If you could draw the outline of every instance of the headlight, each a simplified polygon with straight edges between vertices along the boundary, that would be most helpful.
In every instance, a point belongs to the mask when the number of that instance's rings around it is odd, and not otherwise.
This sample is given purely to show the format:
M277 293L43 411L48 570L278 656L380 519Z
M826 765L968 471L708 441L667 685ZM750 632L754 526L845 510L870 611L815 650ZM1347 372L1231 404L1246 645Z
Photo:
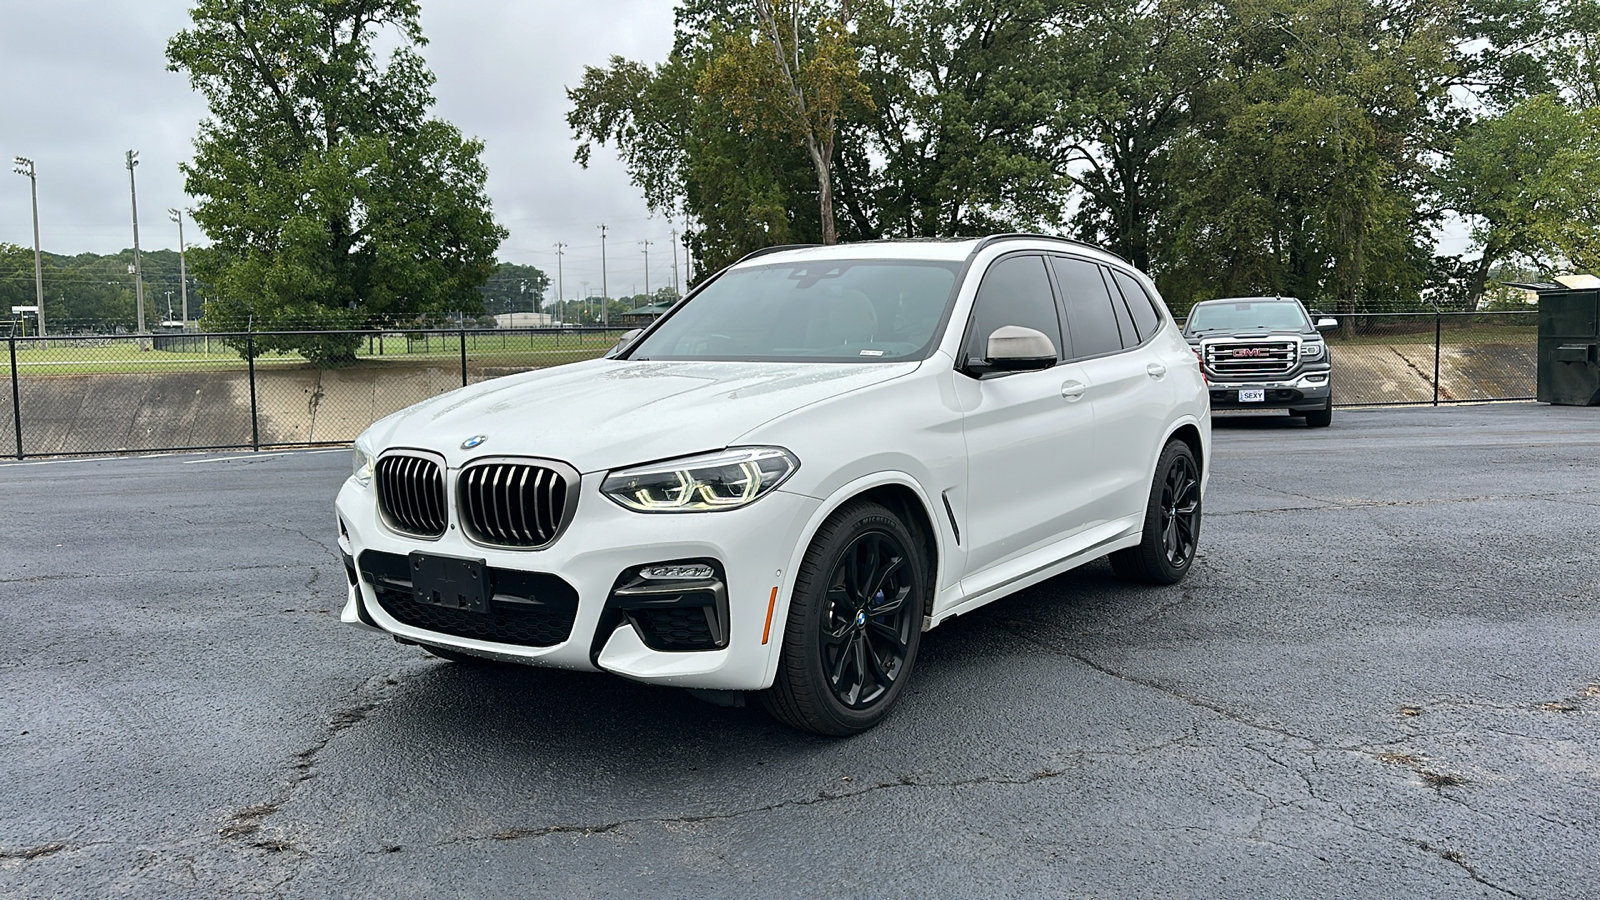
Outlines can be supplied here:
M352 476L358 484L364 487L369 486L372 481L376 456L376 452L364 434L356 439L352 447L352 461L353 469Z
M1320 342L1304 344L1302 348L1302 358L1305 360L1317 360L1322 358L1324 354L1324 344Z
M744 507L775 489L799 467L799 462L784 449L772 447L738 448L618 471L609 475L601 485L601 492L626 508L640 512L694 512L723 510Z

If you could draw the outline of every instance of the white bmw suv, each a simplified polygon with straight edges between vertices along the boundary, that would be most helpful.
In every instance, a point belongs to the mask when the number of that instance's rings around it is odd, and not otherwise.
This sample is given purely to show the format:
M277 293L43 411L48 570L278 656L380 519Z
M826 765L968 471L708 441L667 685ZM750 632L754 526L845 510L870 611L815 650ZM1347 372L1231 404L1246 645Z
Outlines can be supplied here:
M1209 396L1197 362L1149 279L1114 255L1081 243L1023 234L980 239L783 248L756 253L719 274L604 358L495 380L436 397L377 422L356 441L354 473L339 493L336 511L350 594L341 619L456 660L480 658L614 674L729 701L753 691L776 718L802 729L843 736L876 725L906 687L924 630L1103 555L1133 581L1167 585L1183 578L1195 555L1211 446Z

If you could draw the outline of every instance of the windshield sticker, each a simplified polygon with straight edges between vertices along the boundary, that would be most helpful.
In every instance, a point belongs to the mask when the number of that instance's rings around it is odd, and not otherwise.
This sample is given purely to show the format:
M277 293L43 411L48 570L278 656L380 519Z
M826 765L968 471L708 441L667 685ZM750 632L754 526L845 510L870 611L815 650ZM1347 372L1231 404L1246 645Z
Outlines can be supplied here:
M858 354L862 356L876 356L880 357L883 356L885 351L872 349L863 349Z

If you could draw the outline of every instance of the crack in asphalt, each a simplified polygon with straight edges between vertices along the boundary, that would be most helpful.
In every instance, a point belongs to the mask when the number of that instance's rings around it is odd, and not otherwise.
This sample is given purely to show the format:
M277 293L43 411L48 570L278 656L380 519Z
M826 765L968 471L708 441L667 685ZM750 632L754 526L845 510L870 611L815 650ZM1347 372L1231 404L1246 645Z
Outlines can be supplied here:
M1592 490L1569 491L1506 495L1493 494L1464 497L1426 498L1399 500L1336 499L1305 495L1240 480L1241 484L1260 490L1313 501L1322 505L1301 507L1257 508L1225 512L1206 512L1208 518L1226 518L1274 513L1334 511L1397 507L1415 507L1503 501L1540 501L1563 502L1586 506L1591 504L1572 499L1574 495L1587 496L1600 494Z
M365 694L366 698L335 712L325 724L323 734L307 748L292 754L289 774L270 800L234 811L216 833L225 841L237 841L253 837L245 846L272 853L287 853L302 857L310 855L290 841L274 838L257 837L266 821L279 812L293 797L300 785L314 778L318 757L336 737L361 722L392 698L393 691L400 683L401 670L368 678L354 691L358 698Z
M1436 856L1459 867L1475 882L1514 898L1522 898L1521 894L1487 879L1480 874L1461 852L1435 845L1423 840L1410 838L1401 838L1402 842Z
M1053 653L1072 659L1089 668L1108 676L1162 693L1195 707L1209 711L1228 720L1247 727L1305 743L1314 748L1321 746L1319 741L1284 727L1262 723L1227 708L1216 702L1192 695L1156 682L1114 669L1079 653L1066 649L1040 637L1025 623L1004 619L995 620L998 626L1013 636Z
M654 824L661 825L692 824L730 820L750 815L848 800L883 791L910 788L940 788L952 790L983 785L1028 785L1058 778L1068 773L1069 769L1045 768L1026 776L987 775L952 781L922 781L911 775L901 775L897 780L881 782L858 790L834 792L824 791L813 797L797 798L760 806L724 812L662 817L644 817L617 820L598 824L560 824L540 827L504 829L486 836L470 836L438 843L436 847L487 840L512 841L561 834L595 835L609 833L629 826ZM1079 753L1075 757L1101 754Z
M71 849L71 845L64 842L57 841L25 848L6 849L0 848L0 860L33 860L53 855Z

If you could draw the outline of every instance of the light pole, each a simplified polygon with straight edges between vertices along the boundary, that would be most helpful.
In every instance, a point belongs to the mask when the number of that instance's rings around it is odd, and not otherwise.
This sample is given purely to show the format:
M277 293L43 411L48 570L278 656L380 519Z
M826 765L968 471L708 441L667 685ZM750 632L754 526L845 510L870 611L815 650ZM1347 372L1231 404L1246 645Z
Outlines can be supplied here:
M604 223L599 226L601 232L602 246L602 271L601 322L602 326L608 325L607 301L608 293L606 267L606 245L607 227Z
M558 290L557 317L564 325L564 284L562 266L562 259L566 245L559 242L554 245L555 246L558 259Z
M42 268L38 216L36 168L33 160L20 156L14 158L15 172L30 178L32 193L36 294L36 316L39 336L45 336L45 315L43 309Z
M139 241L136 189L134 171L138 163L138 151L130 150L125 153L126 167L129 173L134 243L134 269L136 296L137 334L142 335L146 333L146 325L142 279L142 262ZM142 339L140 345L141 350L148 348Z
M580 302L580 319L579 324L582 325L582 316L586 310L589 299L589 281L582 281L581 284L583 291L583 296Z
M170 323L172 316L172 291L169 290L165 291L167 301L167 319Z
M671 244L673 256L672 269L672 284L674 293L681 297L681 292L679 288L678 271L678 255L677 250L678 238L678 234L675 228L671 231Z
M168 208L169 218L178 225L180 245L180 274L181 308L183 323L187 326L189 315L187 299L186 252L183 229L183 210L175 208Z
M645 289L645 294L648 299L650 297L649 278L649 248L652 242L645 240L640 242L644 257L645 271L644 275Z

